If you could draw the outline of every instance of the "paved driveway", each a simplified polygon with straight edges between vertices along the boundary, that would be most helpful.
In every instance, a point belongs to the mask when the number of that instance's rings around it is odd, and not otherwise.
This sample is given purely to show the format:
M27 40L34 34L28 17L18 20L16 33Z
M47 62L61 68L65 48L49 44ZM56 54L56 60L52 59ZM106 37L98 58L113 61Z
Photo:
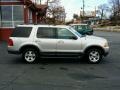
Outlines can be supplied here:
M95 32L95 35L104 37L108 39L110 44L110 49L111 47L110 54L99 64L89 64L83 61L84 60L72 59L51 59L53 60L48 59L44 59L40 62L37 64L27 64L22 60L20 56L12 55L8 54L7 51L7 45L4 41L4 43L0 43L0 90L120 90L120 33L106 32L97 32L99 31Z

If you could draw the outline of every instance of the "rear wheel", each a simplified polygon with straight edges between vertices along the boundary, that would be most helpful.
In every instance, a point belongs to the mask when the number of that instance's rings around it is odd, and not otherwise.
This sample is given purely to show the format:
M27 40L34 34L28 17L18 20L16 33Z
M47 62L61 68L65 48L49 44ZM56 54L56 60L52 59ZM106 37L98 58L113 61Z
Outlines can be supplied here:
M93 49L89 49L87 53L87 58L88 62L93 64L100 63L101 59L102 61L102 55L103 57L101 50L99 49L91 48Z
M34 49L28 48L29 49L25 49L25 50L22 54L23 59L28 63L34 63L36 60L37 62L37 60L39 56L38 52Z

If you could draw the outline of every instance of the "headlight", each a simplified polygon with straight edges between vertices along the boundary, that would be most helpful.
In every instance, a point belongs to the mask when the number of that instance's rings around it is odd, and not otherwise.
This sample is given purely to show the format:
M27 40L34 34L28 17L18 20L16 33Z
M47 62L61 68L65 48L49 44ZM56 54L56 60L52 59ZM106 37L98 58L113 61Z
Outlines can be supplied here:
M109 47L108 44L107 40L104 44L104 47Z

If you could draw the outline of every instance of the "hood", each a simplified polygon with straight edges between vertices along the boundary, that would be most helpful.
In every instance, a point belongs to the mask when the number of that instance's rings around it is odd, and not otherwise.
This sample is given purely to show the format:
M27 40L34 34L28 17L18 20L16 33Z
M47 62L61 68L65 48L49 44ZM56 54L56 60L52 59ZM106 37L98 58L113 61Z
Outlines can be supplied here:
M86 39L98 40L102 41L106 41L106 39L101 37L93 36L86 35Z

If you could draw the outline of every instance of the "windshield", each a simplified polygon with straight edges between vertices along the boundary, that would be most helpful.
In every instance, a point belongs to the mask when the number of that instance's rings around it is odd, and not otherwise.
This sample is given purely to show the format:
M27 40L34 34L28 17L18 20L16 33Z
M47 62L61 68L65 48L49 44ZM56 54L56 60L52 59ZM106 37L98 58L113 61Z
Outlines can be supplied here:
M87 25L79 25L78 27L78 31L80 29L89 29L91 28Z
M73 27L69 27L70 31L71 30L80 37L83 36L81 34L76 31Z
M80 25L82 26L77 26L83 29L89 29L89 26L87 25Z

